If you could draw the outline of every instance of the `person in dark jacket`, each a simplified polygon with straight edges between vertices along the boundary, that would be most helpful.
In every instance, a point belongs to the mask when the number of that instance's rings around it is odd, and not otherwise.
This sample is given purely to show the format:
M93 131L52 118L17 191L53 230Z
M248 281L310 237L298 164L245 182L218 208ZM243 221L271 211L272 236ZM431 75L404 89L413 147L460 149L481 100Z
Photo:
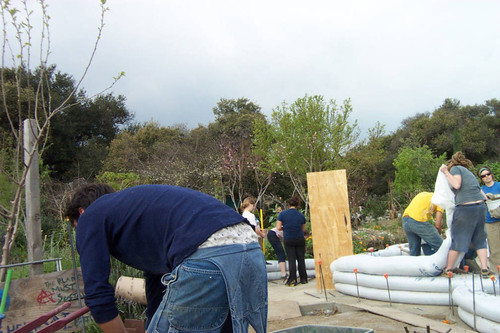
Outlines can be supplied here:
M146 285L148 332L197 331L247 332L249 324L258 332L266 332L267 322L267 276L265 260L257 242L257 237L251 226L240 214L209 195L182 187L163 185L144 185L132 187L115 193L108 184L88 184L76 190L66 209L66 215L76 229L76 241L80 259L85 289L85 300L95 320L104 332L126 332L116 307L115 290L109 282L111 256L128 265L144 272Z
M300 204L300 199L296 197L292 197L288 202L289 208L278 215L276 227L279 230L283 230L283 234L285 249L288 259L289 276L286 285L289 286L295 286L297 283L297 276L296 272L298 267L300 279L300 283L304 284L308 282L305 261L305 225L306 221L304 215L297 210Z

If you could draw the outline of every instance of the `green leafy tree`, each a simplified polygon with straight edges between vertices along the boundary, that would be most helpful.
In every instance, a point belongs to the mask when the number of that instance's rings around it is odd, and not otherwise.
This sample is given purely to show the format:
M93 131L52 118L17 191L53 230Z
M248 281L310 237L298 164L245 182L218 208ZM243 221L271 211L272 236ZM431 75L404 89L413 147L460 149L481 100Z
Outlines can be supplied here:
M109 147L109 153L104 162L101 175L106 172L117 173L133 173L137 175L142 183L161 183L188 187L217 196L222 196L217 190L220 185L220 173L218 165L218 151L207 128L202 126L189 131L182 125L167 127L160 126L157 122L149 122L142 125L136 126L131 130L125 130L118 134Z
M109 184L117 191L134 186L140 184L139 176L133 172L125 173L104 172L103 174L97 177L97 181Z
M183 157L186 153L185 146L186 129L182 127L162 127L156 122L148 122L139 128L134 134L127 131L120 133L110 144L108 158L104 161L103 171L108 171L118 173L125 173L132 172L138 175L143 182L152 183L166 183L180 185L183 183L183 171L186 167L183 163Z
M496 129L494 124L499 122L495 120L494 111L495 100L488 102L484 105L472 105L462 106L457 99L446 99L433 113L422 113L404 120L401 127L396 133L394 139L398 150L403 146L427 146L433 151L451 156L457 151L462 151L474 162L484 160L486 156L492 156L491 151L497 150L494 143L498 142L495 136Z
M441 132L434 142L431 142L431 147L438 151L446 152L448 156L459 150L464 152L469 159L476 162L482 160L484 155L487 151L488 147L487 143L494 137L494 131L490 126L490 109L485 105L473 105L461 106L457 100L451 100L447 99L440 108L433 113L432 121L435 125L437 131Z
M213 109L213 112L216 118L214 123L209 125L209 129L219 149L219 163L224 191L231 199L234 206L237 207L244 197L250 194L256 196L259 201L270 182L270 174L264 174L259 171L257 167L258 160L252 152L252 138L254 126L254 122L258 119L264 119L264 115L261 112L261 107L246 98L241 98L237 99L221 99Z
M76 177L91 179L99 172L102 166L102 161L106 158L108 146L120 131L121 126L124 126L131 121L132 115L125 106L125 97L120 95L116 97L111 94L100 95L90 100L86 98L84 92L80 92L78 102L55 116L52 122L50 134L47 141L49 145L44 155L44 162L49 165L53 177L59 179L72 179ZM72 79L68 81L63 88L59 88L58 92L66 90L71 86Z
M276 171L283 172L287 174L292 182L296 192L306 204L307 208L306 173L311 172L330 170L340 165L341 160L358 139L359 131L356 122L349 124L349 117L352 112L352 107L349 100L344 101L343 105L339 107L334 100L327 101L321 96L306 96L289 105L284 103L273 110L271 123L266 126L262 121L255 127L254 140L255 151L266 161L266 165Z
M476 163L487 160L498 161L500 150L500 102L494 98L481 105L470 105L462 106L459 100L448 98L437 108L432 112L420 113L403 120L400 128L394 132L382 138L385 158L377 167L377 175L373 180L371 186L372 194L383 195L389 191L388 185L395 172L393 162L402 148L428 146L430 150L439 156L444 153L450 158L457 150L462 150L471 161Z
M436 157L426 145L421 147L406 147L402 148L398 156L394 161L394 165L396 169L394 184L394 189L396 197L402 205L408 204L415 195L423 191L433 191L439 167L446 161L446 156L444 153Z
M386 156L384 144L385 126L377 122L375 126L369 130L368 139L364 140L352 148L340 162L339 167L346 169L350 208L353 213L360 211L360 207L365 203L369 195L372 191L374 181L377 176L378 167L382 162Z

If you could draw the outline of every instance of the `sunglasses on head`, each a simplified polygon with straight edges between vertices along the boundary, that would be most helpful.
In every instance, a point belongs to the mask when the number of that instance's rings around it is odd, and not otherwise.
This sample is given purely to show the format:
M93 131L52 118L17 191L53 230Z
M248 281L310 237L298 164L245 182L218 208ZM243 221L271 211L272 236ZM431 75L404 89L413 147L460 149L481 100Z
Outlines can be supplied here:
M492 174L490 173L485 173L487 174L483 174L479 177L484 178L487 176L490 176Z

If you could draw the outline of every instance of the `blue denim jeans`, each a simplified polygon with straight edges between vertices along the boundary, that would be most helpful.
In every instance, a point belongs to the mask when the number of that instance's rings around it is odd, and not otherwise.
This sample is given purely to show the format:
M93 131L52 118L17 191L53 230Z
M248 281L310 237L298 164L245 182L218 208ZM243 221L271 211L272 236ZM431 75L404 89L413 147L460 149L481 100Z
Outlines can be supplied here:
M407 237L411 256L419 256L421 253L421 241L422 239L428 244L431 249L431 254L436 253L443 241L443 240L436 228L432 224L428 222L423 222L417 221L409 217L403 217L403 228Z
M250 244L239 244L202 248L186 259L169 274L165 275L161 280L166 286L165 295L148 328L148 333L155 332L163 333L182 332L247 332L250 324L257 333L264 333L267 329L267 311L268 307L267 278L265 259L258 243Z

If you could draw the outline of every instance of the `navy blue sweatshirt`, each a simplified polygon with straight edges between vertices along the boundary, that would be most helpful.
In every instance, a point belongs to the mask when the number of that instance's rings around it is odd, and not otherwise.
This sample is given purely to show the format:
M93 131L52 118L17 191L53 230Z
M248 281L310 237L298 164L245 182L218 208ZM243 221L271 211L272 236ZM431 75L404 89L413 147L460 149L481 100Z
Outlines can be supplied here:
M146 282L146 294L148 302L147 316L150 320L163 296L160 278L163 274L168 273L190 255L217 230L246 221L239 213L209 195L182 187L162 185L141 185L103 196L99 198L89 206L79 218L76 233L76 242L81 264L85 288L85 301L97 323L104 323L116 317L118 313L115 303L115 288L109 283L110 265L110 255L130 266L145 272Z

